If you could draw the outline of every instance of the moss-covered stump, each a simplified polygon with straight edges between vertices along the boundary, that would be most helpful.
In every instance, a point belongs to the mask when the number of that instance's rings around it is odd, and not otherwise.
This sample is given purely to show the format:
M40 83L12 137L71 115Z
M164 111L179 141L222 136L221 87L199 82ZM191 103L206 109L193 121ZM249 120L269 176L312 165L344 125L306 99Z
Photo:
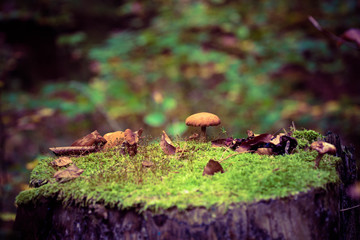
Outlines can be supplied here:
M208 159L222 159L232 153L223 148L214 148L208 143L176 142L181 151L174 155L165 155L157 144L146 144L139 148L138 154L134 157L124 156L115 151L95 153L82 157L70 158L81 170L81 177L64 181L54 178L55 172L67 167L56 167L52 164L53 158L43 159L33 171L30 180L34 188L20 193L16 200L18 207L15 227L22 239L355 239L359 231L353 220L359 216L351 212L350 220L344 217L344 212L340 212L340 208L352 206L356 204L345 197L345 187L354 181L349 175L356 174L352 158L339 147L337 155L342 157L325 156L318 169L314 169L314 161L318 152L297 149L294 154L283 156L258 156L257 154L245 153L232 156L221 163L225 171L211 176L201 176ZM304 146L312 143L309 139L298 139ZM312 133L306 136L314 137Z
M105 208L101 205L89 206L85 208L71 206L63 207L61 202L51 199L41 199L34 209L34 204L27 204L19 207L18 212L17 227L22 229L22 239L37 239L296 239L339 239L339 202L337 185L331 184L325 189L315 189L294 196L277 199L265 200L250 204L242 203L233 204L225 211L220 207L205 208L201 207L191 208L183 211L173 208L166 210L161 213L155 213L149 209L139 214L135 208L123 210Z

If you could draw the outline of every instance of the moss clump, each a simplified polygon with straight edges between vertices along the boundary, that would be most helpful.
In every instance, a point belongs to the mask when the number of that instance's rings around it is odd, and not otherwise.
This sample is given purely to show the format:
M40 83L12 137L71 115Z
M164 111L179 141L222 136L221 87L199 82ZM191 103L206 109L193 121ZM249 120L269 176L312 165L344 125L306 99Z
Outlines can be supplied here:
M325 139L324 138L324 136L323 136L319 133L313 130L309 130L303 129L305 130L296 130L292 133L292 137L296 138L298 142L298 148L302 149L306 148L310 146L312 142Z
M327 183L339 181L335 166L339 162L339 158L326 155L319 169L314 169L314 160L318 152L300 150L295 154L280 156L261 156L256 154L244 153L229 158L221 163L226 173L218 173L212 176L202 176L203 169L210 159L218 160L233 153L223 148L213 148L210 143L185 142L179 141L174 143L187 151L170 156L164 154L160 148L159 143L141 144L135 157L124 156L116 151L94 153L86 156L72 158L73 162L85 171L80 177L64 183L58 183L53 177L54 173L61 168L54 168L50 163L54 158L43 159L32 172L30 181L34 183L46 183L42 186L21 192L16 199L17 205L35 201L41 197L55 197L65 203L73 203L85 206L98 202L102 203L110 207L123 208L134 206L139 206L143 209L156 209L176 206L180 209L185 209L191 206L201 206L226 205L236 202L249 202L264 199L282 197L308 190L315 187L324 187ZM150 167L143 167L142 162L146 160L154 164Z

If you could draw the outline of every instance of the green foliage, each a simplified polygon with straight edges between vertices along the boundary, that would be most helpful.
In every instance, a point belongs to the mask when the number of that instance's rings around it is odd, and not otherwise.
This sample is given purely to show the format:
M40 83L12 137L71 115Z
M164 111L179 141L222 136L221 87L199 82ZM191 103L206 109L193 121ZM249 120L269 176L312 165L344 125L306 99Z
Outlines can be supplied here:
M347 81L343 74L347 64L345 57L356 60L356 53L349 48L343 47L336 51L306 19L310 8L314 15L322 16L327 13L326 18L318 20L323 26L332 30L349 28L358 25L360 18L354 11L355 0L343 2L335 1L317 4L312 1L267 1L240 3L236 1L203 1L199 2L175 1L157 1L150 3L143 1L134 0L114 6L98 3L85 11L92 16L112 16L126 19L128 25L126 29L111 34L100 44L89 47L91 35L84 31L63 35L58 38L58 44L77 49L85 48L92 63L91 67L98 75L87 83L75 81L68 84L47 84L37 97L23 93L11 92L4 95L1 99L6 109L25 109L46 107L59 110L70 117L83 114L94 114L101 112L105 118L130 127L142 125L158 128L169 129L169 133L182 135L186 130L180 123L191 113L203 111L215 112L232 132L240 133L250 129L259 132L274 130L284 126L287 122L293 120L304 126L323 129L331 125L342 125L341 130L350 131L347 127L360 118L358 100L354 98L349 102L344 96L326 96L325 100L300 86L314 74L329 74L334 76L336 84ZM56 1L48 1L44 7L55 13L54 18L60 24L71 20L76 9L83 5L83 1L77 0L59 8ZM285 66L295 66L301 69L301 73L293 72L283 76ZM50 17L43 13L39 13L37 21L52 24ZM73 97L64 99L58 96L61 91L68 91ZM320 82L318 88L324 88ZM358 127L353 131L360 132Z
M80 168L84 169L83 174L78 178L65 183L57 183L53 175L56 171L63 168L55 168L50 165L53 158L42 159L31 175L31 182L48 182L42 186L21 192L16 199L17 204L23 204L30 201L35 202L42 196L55 196L66 204L72 202L84 206L98 202L102 202L111 207L123 208L140 205L141 209L165 209L176 205L181 210L193 206L201 206L210 207L214 205L228 205L234 202L249 202L272 198L283 197L312 189L316 187L324 187L327 183L339 181L335 167L340 158L330 156L326 156L319 169L314 169L313 161L318 153L303 150L291 155L281 156L262 156L255 154L245 153L228 158L222 163L225 173L212 176L202 176L203 169L210 159L220 160L224 155L225 148L214 148L208 143L201 143L176 141L175 145L188 150L183 153L169 156L162 152L157 142L140 146L138 154L134 157L124 156L117 151L97 153L82 157L72 158L73 162ZM142 166L142 162L146 160L153 162L153 166L149 167ZM225 156L233 153L228 151Z

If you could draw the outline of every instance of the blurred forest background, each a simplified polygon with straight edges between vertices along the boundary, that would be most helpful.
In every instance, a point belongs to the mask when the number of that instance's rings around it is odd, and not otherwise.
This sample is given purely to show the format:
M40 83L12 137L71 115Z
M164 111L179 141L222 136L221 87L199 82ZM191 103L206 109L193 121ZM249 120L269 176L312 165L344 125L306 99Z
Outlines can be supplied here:
M157 138L164 129L171 136L188 136L191 130L183 123L186 117L196 112L205 111L217 114L222 120L222 127L209 131L214 137L225 134L236 137L245 137L247 128L259 133L273 133L282 128L288 128L293 120L297 127L315 129L325 134L327 130L340 134L345 144L354 144L359 150L360 124L360 51L345 44L341 46L314 27L308 19L309 14L317 19L322 27L339 36L348 29L360 27L360 2L356 0L334 0L316 1L312 0L276 1L263 0L253 1L231 0L155 0L151 1L139 0L118 1L114 0L40 0L36 1L4 0L0 5L0 73L1 109L0 134L1 184L0 223L3 227L0 236L7 235L15 215L14 199L18 192L27 188L31 170L41 158L50 154L48 147L69 145L76 139L96 130L102 134L116 130L145 128L144 134Z

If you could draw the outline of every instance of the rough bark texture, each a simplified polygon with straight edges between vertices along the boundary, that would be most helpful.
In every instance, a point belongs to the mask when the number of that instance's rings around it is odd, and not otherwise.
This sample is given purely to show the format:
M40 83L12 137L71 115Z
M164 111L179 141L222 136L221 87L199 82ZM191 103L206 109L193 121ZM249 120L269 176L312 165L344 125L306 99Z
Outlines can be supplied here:
M359 212L357 208L347 211L340 211L340 209L353 206L357 204L346 196L345 192L348 185L356 180L356 168L354 159L351 154L346 154L338 148L340 156L343 157L343 163L339 168L339 174L343 180L343 184L328 184L326 189L314 189L305 193L274 200L265 200L250 204L240 203L233 204L225 213L218 207L207 209L199 207L180 212L176 208L164 210L160 215L148 210L138 214L136 208L124 210L109 209L99 204L85 208L73 206L64 207L60 202L53 199L43 199L35 205L33 204L22 205L18 207L15 228L18 232L21 239L197 239L293 239L358 239L359 233ZM336 145L341 143L334 137Z
M347 191L348 187L355 183L358 178L358 174L355 155L355 151L354 147L342 146L341 141L339 136L330 132L327 133L326 141L336 146L337 152L337 156L341 157L343 163L339 165L338 171L341 181L339 192L340 198L339 206L341 210L342 209L349 209L345 211L340 211L340 215L341 231L340 239L344 240L353 239L360 239L360 207L350 209L352 207L360 205L360 201L352 199L347 195Z
M72 206L64 208L59 201L51 199L44 199L35 207L31 204L18 207L16 227L21 231L21 239L164 239L295 239L339 239L340 229L339 230L338 186L333 184L326 189L315 189L309 192L300 194L294 197L289 197L281 199L262 201L251 204L235 204L223 214L220 208L207 209L203 208L195 208L185 211L179 211L175 208L168 210L161 214L155 214L148 210L140 214L134 209L123 210L107 209L96 206L85 208Z

